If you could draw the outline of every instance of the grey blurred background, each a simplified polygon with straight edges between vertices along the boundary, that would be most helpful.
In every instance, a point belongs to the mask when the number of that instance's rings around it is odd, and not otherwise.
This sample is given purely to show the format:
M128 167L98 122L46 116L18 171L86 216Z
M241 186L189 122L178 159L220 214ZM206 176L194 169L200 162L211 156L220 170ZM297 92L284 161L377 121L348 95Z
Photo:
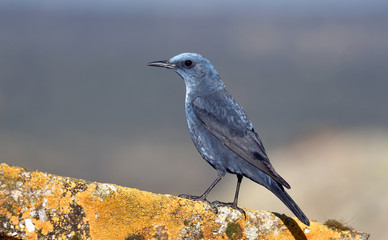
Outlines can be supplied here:
M164 194L201 194L216 177L216 173L197 153L188 135L184 110L184 82L172 71L146 67L148 61L167 59L181 52L197 52L208 58L215 66L230 91L245 109L267 148L273 165L293 187L289 192L308 216L319 221L335 218L360 230L372 233L372 239L381 239L387 235L385 227L388 217L388 3L384 1L263 1L126 1L122 0L102 1L5 0L0 2L0 161L9 164L92 181L107 182ZM278 199L260 186L245 179L240 193L240 205L252 210L262 209L293 215ZM210 195L210 200L232 201L236 180L234 176L228 176Z

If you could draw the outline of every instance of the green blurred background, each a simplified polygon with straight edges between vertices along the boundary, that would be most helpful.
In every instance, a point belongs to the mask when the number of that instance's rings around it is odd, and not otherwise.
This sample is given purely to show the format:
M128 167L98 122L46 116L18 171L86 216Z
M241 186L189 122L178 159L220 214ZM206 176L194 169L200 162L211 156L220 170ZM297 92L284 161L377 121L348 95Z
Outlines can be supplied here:
M385 228L388 214L388 1L285 1L191 1L91 1L8 0L0 2L0 162L91 181L108 182L163 194L201 194L216 177L216 173L197 153L188 135L184 110L184 82L172 71L146 67L148 61L167 59L182 52L197 52L208 58L215 66L230 91L245 109L264 143L275 168L292 186L290 193L309 218L321 221L334 217L360 230L372 233L372 239L382 239L388 235ZM278 199L260 186L245 179L240 196L240 205L253 210L262 209L293 215ZM229 175L210 195L210 200L232 201L236 179Z

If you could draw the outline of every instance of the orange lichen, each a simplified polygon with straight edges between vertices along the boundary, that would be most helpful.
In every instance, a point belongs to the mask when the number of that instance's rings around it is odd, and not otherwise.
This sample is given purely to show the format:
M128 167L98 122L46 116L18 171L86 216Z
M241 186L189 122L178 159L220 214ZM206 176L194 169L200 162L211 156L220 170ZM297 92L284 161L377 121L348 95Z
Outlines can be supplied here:
M37 240L38 238L37 234L34 232L29 232L27 235L26 240Z
M37 220L33 219L33 221L37 230L42 232L40 233L46 236L48 233L54 231L53 226L50 222L46 221Z
M34 189L42 189L46 186L48 181L47 176L46 174L39 172L32 172L31 174L31 178L29 180L30 185L31 183L31 188Z
M263 211L247 211L247 219L238 211L227 208L219 208L218 215L206 204L173 196L156 194L109 184L91 183L80 180L60 177L1 164L0 171L0 180L6 184L0 184L0 220L7 222L9 228L3 230L0 235L12 236L17 228L17 238L28 239L46 239L50 234L50 238L61 239L169 239L191 238L196 239L236 239L240 238L249 239L290 239L295 238L318 239L339 239L344 238L367 239L367 234L359 234L354 231L338 231L316 222L312 221L309 227L302 224L299 220L281 215L276 215Z
M67 192L64 194L58 199L59 203L59 209L62 213L67 214L69 213L71 209L70 206L71 201L72 203L71 197L71 193L69 192Z
M9 166L5 164L1 164L1 169L3 177L6 179L18 178L19 176L18 177L19 173L24 169L18 169L20 168L16 167Z
M23 219L31 218L30 217L31 209L28 209L24 212L23 213L21 217Z
M11 216L10 220L13 225L15 225L15 226L19 224L19 220L18 217L14 216Z

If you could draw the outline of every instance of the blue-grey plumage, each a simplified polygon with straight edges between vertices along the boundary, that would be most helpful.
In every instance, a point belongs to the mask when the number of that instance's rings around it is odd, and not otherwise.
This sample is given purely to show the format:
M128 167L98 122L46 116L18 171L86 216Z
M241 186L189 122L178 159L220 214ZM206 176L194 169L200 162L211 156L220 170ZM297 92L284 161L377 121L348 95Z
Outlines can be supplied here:
M304 224L309 225L309 220L284 189L291 187L274 169L267 156L264 146L243 109L227 91L217 72L213 66L207 59L196 53L182 53L168 60L151 62L147 65L172 69L182 77L186 86L186 96L185 105L187 121L190 134L194 144L201 155L218 173L218 177L206 191L203 195L199 196L184 195L184 197L206 201L207 195L222 178L226 172L236 174L238 179L234 202L227 205L237 208L238 194L242 178L246 177L264 186L276 195Z

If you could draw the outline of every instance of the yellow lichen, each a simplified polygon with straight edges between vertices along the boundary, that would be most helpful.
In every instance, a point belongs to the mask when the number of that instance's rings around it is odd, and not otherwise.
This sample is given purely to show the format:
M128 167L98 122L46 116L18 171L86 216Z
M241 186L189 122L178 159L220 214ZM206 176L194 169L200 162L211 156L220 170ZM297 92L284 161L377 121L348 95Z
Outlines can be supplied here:
M38 231L41 231L41 234L46 235L50 232L54 231L53 226L50 222L46 221L45 222L40 220L35 220L37 221L34 221L35 226Z
M70 210L71 210L69 202L70 204L71 202L71 194L69 191L65 193L63 197L62 195L61 198L59 200L59 208L61 212L65 214L69 214Z
M28 209L24 212L23 213L21 218L23 219L26 219L32 217L30 216L31 210L32 209Z
M16 167L9 166L5 164L1 164L2 173L5 179L11 179L18 178L19 173L23 170Z
M32 172L31 175L30 181L29 181L31 185L32 189L43 189L47 184L48 179L47 178L46 174L39 172Z
M19 221L18 217L14 216L11 216L10 220L11 222L14 226L18 226L19 222Z
M262 227L262 221L271 221L273 225L265 234L258 232L259 239L291 239L295 238L318 239L324 239L359 238L356 232L334 230L313 220L308 228L295 218L289 218L283 215L276 215L263 211L248 212L255 217L246 219L238 211L225 208L221 211L227 210L225 218L220 218L220 214L215 214L208 205L201 202L184 199L173 196L156 194L110 184L90 183L85 181L55 176L38 172L32 172L19 168L1 164L0 173L0 179L10 184L0 184L0 219L5 219L12 225L13 229L21 229L20 234L16 237L26 239L45 239L49 234L57 239L160 239L200 238L207 239L231 239L246 238L250 233L246 228L251 228L255 231ZM11 191L21 191L17 198L10 197ZM35 228L29 233L24 224L28 218L30 229ZM259 219L261 215L266 216L263 220ZM7 237L12 232L4 232ZM16 182L24 183L19 186Z
M11 213L5 208L0 208L0 215L2 215L6 216L11 217ZM4 206L4 202L2 201L0 201L0 206Z

